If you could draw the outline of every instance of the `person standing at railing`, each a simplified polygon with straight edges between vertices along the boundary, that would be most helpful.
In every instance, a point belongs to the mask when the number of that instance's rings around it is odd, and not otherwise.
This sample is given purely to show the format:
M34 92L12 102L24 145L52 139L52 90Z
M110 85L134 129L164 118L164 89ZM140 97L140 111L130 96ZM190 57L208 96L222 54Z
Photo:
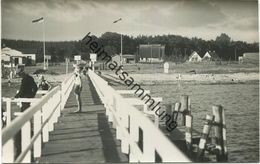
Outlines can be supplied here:
M22 77L21 84L19 92L15 95L15 98L34 98L37 92L38 88L35 82L33 77L24 72L24 68L22 67L18 67L16 72L19 77ZM21 112L25 111L30 105L30 103L26 102L22 102Z
M38 88L42 90L47 90L47 91L51 89L51 87L52 87L50 83L46 80L45 79L43 75L41 75L40 78L40 80L38 84Z
M75 111L73 112L76 113L81 112L82 111L81 96L82 86L82 82L80 72L80 68L78 67L76 67L74 72L75 76L74 89L74 93L76 96L77 103L78 105L78 109Z
M33 77L24 72L24 67L17 67L17 68L16 72L19 77L22 77L21 84L19 92L15 95L15 98L34 98L38 89ZM19 131L16 136L14 142L16 149L15 158L17 158L21 152L21 131ZM26 102L22 102L21 112L23 112L28 108L30 107L30 103ZM33 133L32 130L33 124L31 124L31 134Z

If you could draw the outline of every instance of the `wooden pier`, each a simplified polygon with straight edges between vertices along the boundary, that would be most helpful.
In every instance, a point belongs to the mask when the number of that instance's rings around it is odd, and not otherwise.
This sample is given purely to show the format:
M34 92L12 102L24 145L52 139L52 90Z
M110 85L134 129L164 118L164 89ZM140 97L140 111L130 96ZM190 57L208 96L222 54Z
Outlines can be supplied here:
M81 94L82 104L82 112L78 113L73 113L77 108L76 99L72 89L74 80L72 75L60 85L44 96L13 121L9 121L7 125L3 130L2 137L3 152L4 162L21 162L62 163L68 162L75 163L83 162L81 163L130 162L180 162L203 161L201 157L205 157L205 151L210 152L215 152L218 161L226 161L227 157L226 140L226 130L224 112L220 106L213 106L213 116L206 116L205 124L200 131L194 130L192 126L192 114L190 101L189 97L185 95L180 98L180 102L176 102L168 105L163 109L165 113L172 115L172 119L182 118L178 122L179 127L172 132L167 131L165 125L167 124L166 119L162 119L156 116L153 112L148 110L147 105L142 101L136 98L126 98L124 94L132 94L135 92L128 90L115 90L107 82L94 72L90 70L88 76L83 76L83 90ZM22 151L18 158L14 159L14 154L15 146L13 140L16 133L21 130L22 132ZM207 137L212 127L216 135L212 138ZM33 125L34 134L30 134L32 119ZM161 102L163 98L153 98L157 102ZM9 116L11 108L9 103L7 103ZM215 140L213 145L207 141L212 141ZM151 93L148 89L145 93ZM142 106L140 110L137 106Z
M83 89L81 94L82 96L82 113L73 113L73 111L77 110L77 105L74 93L72 91L69 97L64 109L61 114L61 116L58 120L54 127L54 131L50 133L49 143L48 141L43 147L42 155L39 159L40 163L86 163L84 162L91 163L124 162L128 162L127 156L121 152L120 146L120 142L116 138L116 132L108 122L105 113L105 109L91 83L88 78L83 76Z

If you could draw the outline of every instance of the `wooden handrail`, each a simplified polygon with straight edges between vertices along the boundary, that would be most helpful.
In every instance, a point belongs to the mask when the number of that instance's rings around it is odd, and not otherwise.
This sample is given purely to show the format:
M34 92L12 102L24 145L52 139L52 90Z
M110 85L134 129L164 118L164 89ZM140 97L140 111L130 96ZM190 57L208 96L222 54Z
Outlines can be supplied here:
M61 86L57 86L50 91L40 99L36 98L32 99L25 98L13 99L7 98L3 98L2 101L6 101L8 110L6 114L11 116L11 102L32 102L31 106L26 110L24 112L20 113L18 117L12 121L9 119L7 126L3 128L2 135L2 143L3 149L8 150L4 152L4 157L6 157L4 162L30 162L31 147L34 146L34 152L38 158L41 154L41 143L49 141L49 132L53 130L53 125L57 121L61 111L65 107L62 105L66 102L71 90L73 86L73 79L70 75L66 80L66 82L63 82ZM16 160L14 160L13 138L20 129L22 132L22 150L23 150ZM34 118L34 136L31 137L30 132L31 127L29 126L31 118Z
M25 111L23 113L21 116L15 119L11 122L9 126L5 127L2 132L2 145L3 145L20 130L25 123L30 120L37 111L41 109L41 105L42 106L47 102L49 98L55 94L59 89L60 91L60 86L57 86L46 95L44 96L42 100L36 103L31 106Z
M107 82L90 70L89 73L90 78L100 98L104 104L106 108L106 113L108 116L108 120L113 122L113 127L117 128L116 129L117 139L121 139L121 149L123 153L129 154L129 158L130 162L155 162L155 151L161 156L162 162L190 162L190 159L183 153L157 128L152 121L141 112L132 105L127 102L130 99L123 98L120 94L121 90L119 93L106 83ZM138 129L141 129L143 133L143 146L142 151L137 143L140 139ZM130 153L128 147L128 146L130 146Z

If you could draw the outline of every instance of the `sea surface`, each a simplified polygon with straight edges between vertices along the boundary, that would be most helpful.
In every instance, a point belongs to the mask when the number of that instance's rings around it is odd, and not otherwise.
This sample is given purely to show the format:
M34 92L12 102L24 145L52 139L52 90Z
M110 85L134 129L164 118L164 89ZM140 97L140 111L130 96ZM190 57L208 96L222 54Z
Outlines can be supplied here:
M193 123L194 128L202 132L203 124L203 119L207 113L208 114L212 115L212 105L222 105L225 110L227 132L228 154L229 162L259 162L259 84L247 84L213 85L198 85L180 84L178 85L164 85L142 86L142 87L151 91L151 96L156 97L163 97L163 103L174 103L180 101L180 95L186 94L190 96L191 100L191 107L193 118L194 118Z

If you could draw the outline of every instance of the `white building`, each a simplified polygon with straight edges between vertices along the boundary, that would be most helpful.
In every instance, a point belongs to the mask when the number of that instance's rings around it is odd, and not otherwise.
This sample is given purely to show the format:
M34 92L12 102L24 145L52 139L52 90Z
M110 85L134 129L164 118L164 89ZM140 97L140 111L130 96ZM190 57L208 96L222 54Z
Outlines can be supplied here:
M1 61L4 62L4 66L7 67L14 67L19 64L32 65L36 63L36 55L34 54L22 54L22 52L12 49L8 47L6 47L1 50Z
M202 61L202 59L199 54L195 51L193 51L188 60L190 62L198 62Z

